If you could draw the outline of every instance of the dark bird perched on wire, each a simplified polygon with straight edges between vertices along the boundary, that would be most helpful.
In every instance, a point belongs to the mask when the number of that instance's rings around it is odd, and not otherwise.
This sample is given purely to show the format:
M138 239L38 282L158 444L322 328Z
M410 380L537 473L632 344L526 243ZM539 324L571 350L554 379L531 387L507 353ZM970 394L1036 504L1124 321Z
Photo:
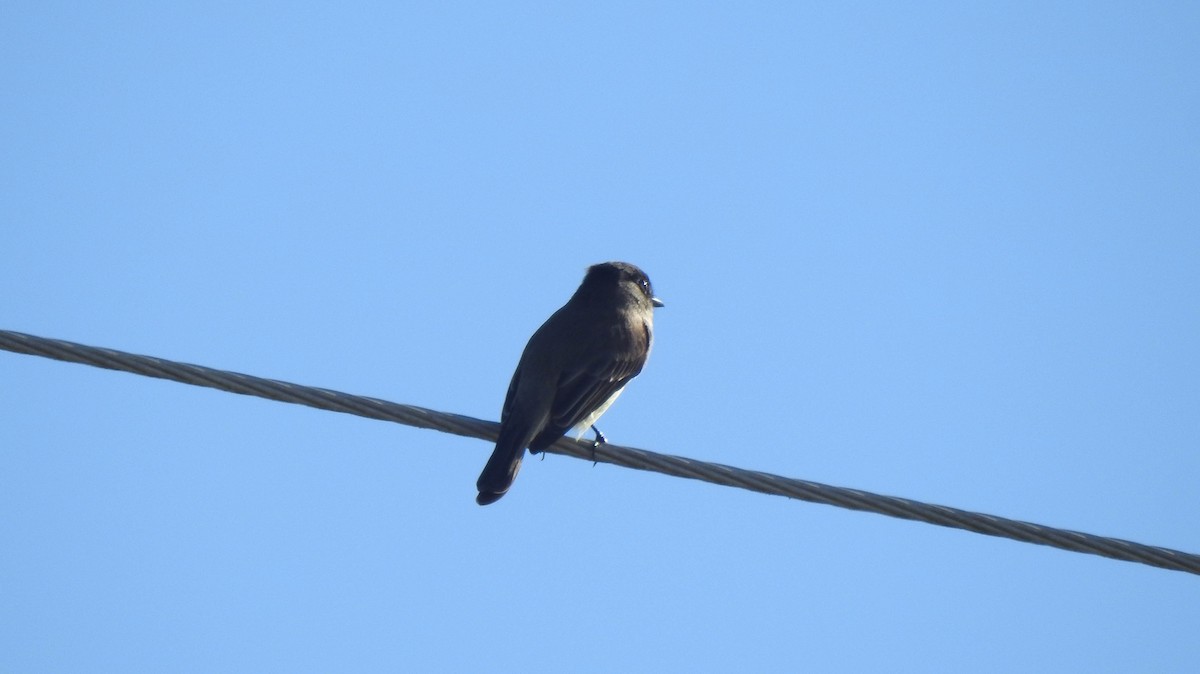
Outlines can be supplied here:
M590 427L595 432L597 446L606 439L594 425L631 379L641 372L652 345L653 309L664 305L654 294L648 277L639 267L623 262L606 262L590 267L576 293L537 330L529 340L510 383L502 411L500 432L495 448L477 482L479 505L494 503L508 491L518 473L526 447L533 453L541 452L573 428L582 433Z

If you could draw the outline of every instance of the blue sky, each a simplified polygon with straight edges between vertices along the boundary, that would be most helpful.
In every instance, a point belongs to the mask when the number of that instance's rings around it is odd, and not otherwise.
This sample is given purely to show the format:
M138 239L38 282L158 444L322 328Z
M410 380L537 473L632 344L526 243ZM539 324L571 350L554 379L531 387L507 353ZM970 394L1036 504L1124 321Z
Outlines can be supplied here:
M1193 3L679 3L303 4L5 2L0 14L0 327L495 419L524 340L573 291L589 263L621 258L646 268L663 300L651 362L600 424L612 442L1197 552L1200 461L1200 12ZM474 482L491 446L475 440L15 354L0 354L0 671L1009 671L1190 672L1200 668L1200 580L1191 575L557 457L528 461L510 495L490 508L474 505Z

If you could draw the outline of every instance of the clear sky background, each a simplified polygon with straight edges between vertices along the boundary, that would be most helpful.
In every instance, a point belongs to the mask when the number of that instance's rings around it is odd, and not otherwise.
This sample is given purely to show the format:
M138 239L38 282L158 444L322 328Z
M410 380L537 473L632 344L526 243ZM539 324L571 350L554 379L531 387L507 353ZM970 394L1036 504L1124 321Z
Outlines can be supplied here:
M655 354L601 425L612 442L1200 553L1200 10L1195 3L328 3L63 3L4 2L0 17L0 327L494 419L528 335L573 292L589 263L621 258L646 268L667 307L657 313ZM485 442L33 357L0 352L0 671L974 671L1194 672L1200 670L1200 577L556 456L527 462L512 492L495 506L476 507L474 481L492 447Z

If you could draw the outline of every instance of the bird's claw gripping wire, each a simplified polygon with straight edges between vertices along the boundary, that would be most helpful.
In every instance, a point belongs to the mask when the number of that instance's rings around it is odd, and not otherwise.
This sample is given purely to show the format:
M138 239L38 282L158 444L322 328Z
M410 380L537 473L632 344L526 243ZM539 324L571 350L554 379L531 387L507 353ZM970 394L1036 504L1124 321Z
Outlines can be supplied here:
M593 467L598 463L596 456L596 450L603 444L607 443L607 440L603 433L593 424L591 428L595 435L591 450L591 457L593 461Z

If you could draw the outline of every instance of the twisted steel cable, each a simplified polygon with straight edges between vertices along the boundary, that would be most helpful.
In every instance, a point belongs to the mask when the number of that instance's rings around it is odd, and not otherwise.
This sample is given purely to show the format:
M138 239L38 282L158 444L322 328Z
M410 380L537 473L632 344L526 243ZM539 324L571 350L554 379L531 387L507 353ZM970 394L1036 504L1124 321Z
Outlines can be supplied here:
M1200 575L1200 555L1015 520L857 490L609 444L593 449L592 443L563 438L546 451L575 457L776 495L965 530L973 532ZM356 395L69 342L0 330L0 349L127 372L317 408L494 441L500 426L494 422Z

